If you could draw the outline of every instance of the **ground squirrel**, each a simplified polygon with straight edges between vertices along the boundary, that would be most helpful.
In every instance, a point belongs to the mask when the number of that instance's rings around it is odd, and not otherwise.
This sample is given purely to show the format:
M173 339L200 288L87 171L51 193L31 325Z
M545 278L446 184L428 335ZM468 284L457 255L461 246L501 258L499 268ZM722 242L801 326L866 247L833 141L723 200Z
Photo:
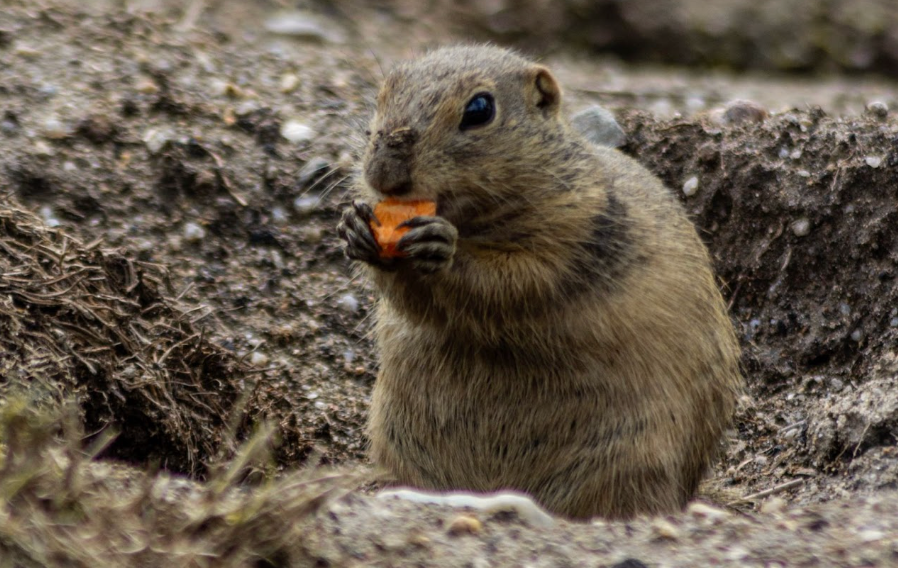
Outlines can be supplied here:
M360 198L345 210L338 228L348 256L366 265L380 293L375 331L382 364L373 394L369 430L372 458L399 483L425 489L522 490L552 511L575 519L599 515L615 518L679 510L693 494L728 425L741 387L737 343L704 246L678 202L659 180L633 160L615 150L593 146L571 128L561 112L561 90L547 68L497 47L468 46L439 49L391 71L378 97L359 185ZM369 227L374 212L369 204L387 197L437 201L437 216L413 218L398 247L407 257L383 260Z

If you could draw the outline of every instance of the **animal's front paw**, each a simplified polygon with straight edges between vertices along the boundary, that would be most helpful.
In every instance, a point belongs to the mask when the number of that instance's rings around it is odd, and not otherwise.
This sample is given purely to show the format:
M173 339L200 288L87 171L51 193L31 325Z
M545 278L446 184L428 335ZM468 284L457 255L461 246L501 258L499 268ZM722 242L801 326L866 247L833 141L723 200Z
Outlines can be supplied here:
M392 263L380 257L381 248L377 242L370 228L370 223L375 219L373 210L367 203L357 200L343 210L341 220L337 227L338 234L344 242L344 252L348 258L360 261L383 268Z
M405 260L415 269L424 273L434 273L451 266L455 254L458 232L454 225L442 217L432 216L419 216L404 222L399 227L409 227L408 232L402 237L397 245L397 250L403 255Z

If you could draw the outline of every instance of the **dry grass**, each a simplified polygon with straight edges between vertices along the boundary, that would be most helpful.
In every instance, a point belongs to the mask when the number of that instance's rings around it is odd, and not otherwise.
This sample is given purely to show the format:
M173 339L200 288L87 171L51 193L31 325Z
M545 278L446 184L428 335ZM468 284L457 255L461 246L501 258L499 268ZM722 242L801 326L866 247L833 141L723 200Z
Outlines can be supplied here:
M207 340L193 313L170 296L163 267L136 261L96 243L85 244L62 231L46 227L41 220L0 195L0 568L69 566L112 567L137 566L292 566L309 564L302 535L321 504L353 483L346 475L301 472L271 478L272 427L263 426L238 447L235 441L240 415L238 402L247 370L233 354ZM147 468L148 464L207 477L204 483ZM101 454L125 458L141 467L96 458Z
M0 195L0 394L12 385L30 385L35 401L66 396L77 399L86 428L90 433L112 428L120 434L108 454L133 461L154 461L171 470L193 474L204 472L209 458L219 452L244 379L244 368L234 355L206 339L195 312L180 305L167 290L167 274L163 267L133 260L117 251L101 249L99 241L85 244L62 231L46 227L41 220Z
M326 500L348 488L352 478L336 474L316 477L300 472L252 486L239 485L247 470L266 463L272 430L264 428L243 445L229 464L211 470L209 481L199 483L165 473L154 474L117 463L91 460L101 446L84 451L80 448L82 435L74 405L40 409L23 396L13 394L0 408L0 568L22 567L89 566L93 568L140 566L217 567L301 566L313 563L304 546L304 536L315 513Z

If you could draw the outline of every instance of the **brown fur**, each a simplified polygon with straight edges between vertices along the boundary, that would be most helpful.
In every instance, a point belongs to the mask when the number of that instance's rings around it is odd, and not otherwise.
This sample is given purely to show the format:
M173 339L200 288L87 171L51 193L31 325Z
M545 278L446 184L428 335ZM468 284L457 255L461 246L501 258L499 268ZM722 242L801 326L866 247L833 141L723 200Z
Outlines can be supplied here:
M372 203L387 193L438 201L438 215L458 230L449 261L431 274L418 269L412 259L385 266L370 258L372 276L380 293L376 330L382 365L373 396L369 431L373 460L399 483L427 489L523 490L551 511L573 518L618 517L676 511L693 495L728 426L741 385L737 344L703 244L672 194L638 163L614 150L592 146L571 130L560 111L561 92L548 70L500 48L473 46L440 49L392 71L379 95L360 193ZM458 125L467 102L480 91L493 94L498 109L494 120L486 126L461 132Z

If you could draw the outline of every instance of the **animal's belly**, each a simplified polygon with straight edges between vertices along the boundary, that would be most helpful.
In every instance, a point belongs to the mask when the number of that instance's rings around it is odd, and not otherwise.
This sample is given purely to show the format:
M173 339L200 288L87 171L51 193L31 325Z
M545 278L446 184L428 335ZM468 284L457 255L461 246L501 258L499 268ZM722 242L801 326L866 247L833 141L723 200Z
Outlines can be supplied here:
M373 400L370 431L375 461L387 466L401 483L440 489L461 489L490 490L504 488L530 490L574 462L583 463L596 460L619 443L626 430L612 420L604 406L599 388L561 388L559 375L563 370L533 368L512 374L474 360L445 364L452 357L420 358L413 363L399 364L388 356L383 361Z

